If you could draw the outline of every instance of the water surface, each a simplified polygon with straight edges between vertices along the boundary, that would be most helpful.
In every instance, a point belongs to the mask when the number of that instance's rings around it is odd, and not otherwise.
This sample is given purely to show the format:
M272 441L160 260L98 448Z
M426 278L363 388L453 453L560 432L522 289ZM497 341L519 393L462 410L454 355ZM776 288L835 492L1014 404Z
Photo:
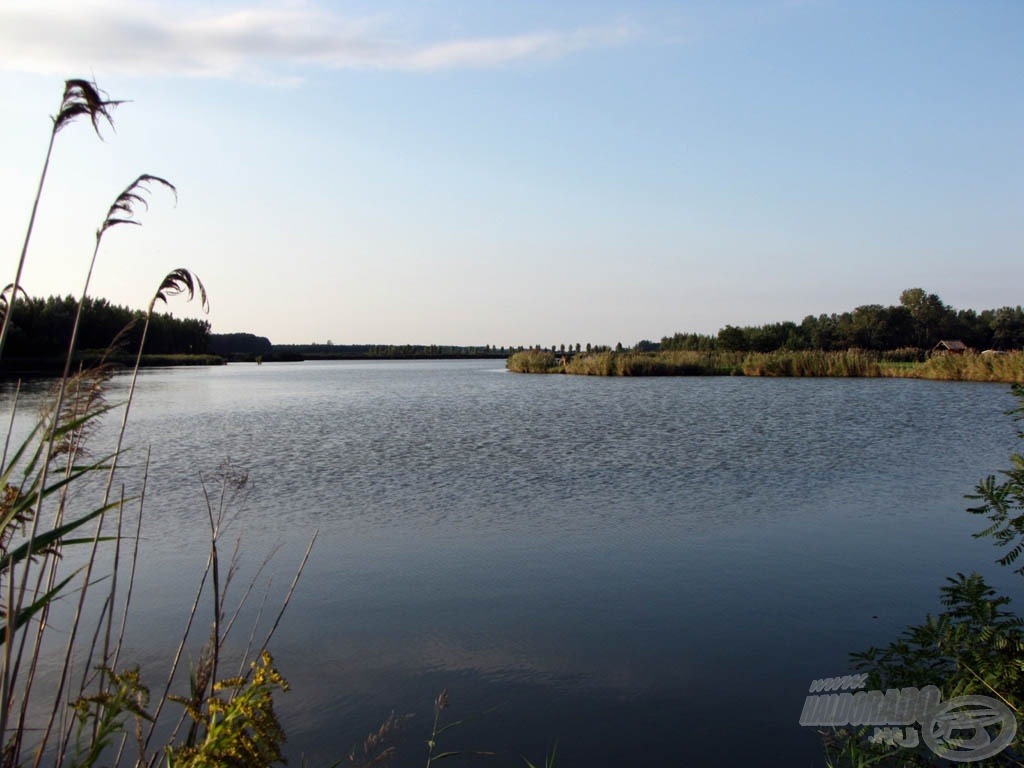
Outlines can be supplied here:
M133 657L156 665L176 636L203 564L206 515L200 486L226 458L249 471L254 485L230 532L242 534L248 574L275 547L273 596L280 597L313 530L320 530L315 552L272 646L279 665L294 688L279 701L292 759L325 764L339 757L392 710L417 714L407 726L396 765L422 764L434 695L447 686L455 718L486 711L487 715L450 733L448 748L479 748L499 752L487 765L521 765L520 753L537 761L556 739L563 764L823 765L815 734L796 722L811 679L848 673L848 652L893 640L902 627L938 609L938 588L956 571L980 570L1020 599L1020 585L994 565L994 547L969 536L982 522L965 513L964 494L1016 450L1008 386L917 381L714 378L617 379L507 374L496 361L312 363L148 371L142 376L129 434L137 477L147 445L153 452L144 523L144 565L132 638ZM113 399L123 395L126 379L117 378Z

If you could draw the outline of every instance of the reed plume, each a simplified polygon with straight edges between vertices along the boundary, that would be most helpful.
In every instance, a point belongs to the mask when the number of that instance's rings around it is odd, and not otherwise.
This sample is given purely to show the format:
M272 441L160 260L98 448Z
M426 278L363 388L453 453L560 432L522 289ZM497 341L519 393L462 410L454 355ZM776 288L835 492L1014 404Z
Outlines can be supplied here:
M82 79L70 79L65 81L65 87L57 114L51 118L52 128L43 166L31 211L28 225L14 279L12 283L12 299L3 316L2 326L0 326L0 358L6 341L15 298L19 289L28 248L57 133L80 116L87 116L91 122L96 133L102 140L100 125L104 120L113 128L112 110L124 101L110 99L95 83Z

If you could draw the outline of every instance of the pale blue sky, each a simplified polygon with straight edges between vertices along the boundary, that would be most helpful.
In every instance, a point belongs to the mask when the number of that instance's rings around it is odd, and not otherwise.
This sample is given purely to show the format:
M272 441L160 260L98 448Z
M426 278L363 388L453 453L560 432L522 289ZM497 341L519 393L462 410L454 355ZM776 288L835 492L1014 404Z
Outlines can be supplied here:
M6 0L0 4L0 110L3 120L0 250L11 280L63 79L88 76L123 104L101 143L82 122L58 135L24 281L29 293L78 292L97 225L115 195L141 171L168 177L180 188L179 206L158 190L143 228L112 230L98 261L93 293L142 307L166 271L182 265L196 270L210 289L214 332L251 331L278 342L516 344L633 342L686 330L714 332L726 323L757 324L896 301L902 288L922 286L956 307L990 308L1024 301L1024 2L653 2L336 1Z

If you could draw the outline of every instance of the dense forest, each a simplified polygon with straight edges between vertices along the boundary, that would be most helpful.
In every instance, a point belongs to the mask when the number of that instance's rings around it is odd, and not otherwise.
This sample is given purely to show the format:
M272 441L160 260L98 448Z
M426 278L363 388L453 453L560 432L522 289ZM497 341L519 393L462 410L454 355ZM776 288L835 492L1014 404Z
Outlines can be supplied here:
M907 348L930 350L941 340L958 340L979 351L987 349L1008 350L1024 348L1024 310L1021 306L984 310L954 310L935 295L918 288L902 291L899 304L894 306L864 305L843 313L805 317L801 323L782 322L756 326L739 327L727 325L716 334L678 333L661 340L660 349L666 351L677 350L767 352L783 349L837 351L855 348L880 351Z
M78 301L72 296L61 297L51 296L47 298L19 298L15 305L5 349L5 358L39 358L58 357L66 354ZM140 343L144 312L114 305L101 298L85 298L77 348L83 352L101 351L108 348L122 330L134 322L118 343L119 351L135 354ZM177 319L167 314L153 314L145 347L145 354L202 354L209 351L210 322L194 319Z

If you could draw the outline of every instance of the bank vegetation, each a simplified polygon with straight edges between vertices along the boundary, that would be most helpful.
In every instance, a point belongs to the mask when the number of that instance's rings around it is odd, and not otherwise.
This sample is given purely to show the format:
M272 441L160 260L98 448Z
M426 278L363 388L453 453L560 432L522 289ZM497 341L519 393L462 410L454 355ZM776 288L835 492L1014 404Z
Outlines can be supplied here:
M513 354L507 360L507 370L523 373L555 373L602 376L723 376L913 378L937 380L1024 383L1024 352L988 353L965 352L961 354L929 353L910 348L885 352L856 349L842 351L782 350L771 352L699 351L665 351L659 352L609 351L587 354L560 355L544 350L527 350Z

